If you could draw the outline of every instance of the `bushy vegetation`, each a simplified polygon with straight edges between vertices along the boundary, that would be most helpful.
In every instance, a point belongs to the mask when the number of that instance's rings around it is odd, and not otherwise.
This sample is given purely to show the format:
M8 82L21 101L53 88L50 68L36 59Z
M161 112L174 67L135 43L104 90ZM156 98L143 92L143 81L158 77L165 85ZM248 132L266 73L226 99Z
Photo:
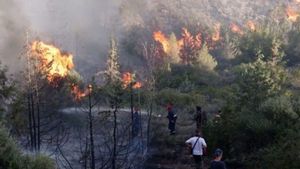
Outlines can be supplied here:
M55 167L54 162L48 157L42 155L38 155L34 157L28 155L24 155L20 150L13 139L9 136L6 130L1 125L0 130L0 146L1 144L0 151L0 168L3 169L54 169Z

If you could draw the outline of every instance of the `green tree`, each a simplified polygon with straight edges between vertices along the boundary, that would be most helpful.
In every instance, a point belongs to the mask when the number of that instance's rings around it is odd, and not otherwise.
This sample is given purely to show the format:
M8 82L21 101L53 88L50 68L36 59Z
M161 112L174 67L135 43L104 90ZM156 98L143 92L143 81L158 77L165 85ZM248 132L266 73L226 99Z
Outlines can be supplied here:
M276 31L268 28L268 27L265 28L261 28L254 32L250 32L243 36L239 41L238 47L240 52L237 58L236 59L239 63L244 62L249 63L255 61L258 54L262 54L266 57L262 58L262 60L269 61L274 59L274 57L283 57L283 54L281 48L283 47L283 43L282 38L277 35Z
M12 95L14 91L14 85L11 80L10 81L7 75L7 67L3 67L0 61L0 119L3 118L3 114L4 115L7 108L7 101Z
M170 47L168 55L169 55L170 59L170 63L172 63L176 64L180 62L180 55L179 57L180 48L176 36L173 32L170 36L169 41Z
M263 59L264 57L261 53L255 62L246 64L242 64L237 68L236 72L237 82L237 86L240 103L242 105L250 105L256 108L261 103L269 97L274 96L280 94L285 83L287 79L287 73L282 65L276 64L272 61L264 61Z
M217 62L212 55L209 54L209 52L208 48L206 44L205 43L199 52L198 52L196 57L194 58L196 59L194 63L194 65L195 65L204 70L211 71L213 71L217 65L218 64Z
M5 130L3 126L0 126L0 164L1 168L10 169L54 169L55 167L54 162L48 157L44 157L46 156L39 155L36 157L27 156L23 155L12 138L8 135L7 131Z

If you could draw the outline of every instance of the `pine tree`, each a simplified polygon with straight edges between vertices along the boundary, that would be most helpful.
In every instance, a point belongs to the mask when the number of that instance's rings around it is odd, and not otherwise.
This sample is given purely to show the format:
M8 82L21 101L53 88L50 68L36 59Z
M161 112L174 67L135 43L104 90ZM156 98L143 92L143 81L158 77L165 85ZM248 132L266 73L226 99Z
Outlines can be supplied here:
M213 71L216 66L217 66L217 62L213 57L213 56L209 54L209 52L208 48L206 44L204 44L201 50L198 51L200 52L198 52L194 62L194 65L199 66L199 68L209 71Z
M176 37L174 33L173 32L170 36L169 40L170 48L169 52L168 54L170 58L170 62L173 63L177 64L178 63L180 62L179 51L180 53L180 46L179 42L178 42Z
M118 59L119 59L117 47L116 41L112 38L110 44L110 48L106 65L107 66L104 75L105 73L105 78L107 83L113 83L119 80L120 78L119 63Z

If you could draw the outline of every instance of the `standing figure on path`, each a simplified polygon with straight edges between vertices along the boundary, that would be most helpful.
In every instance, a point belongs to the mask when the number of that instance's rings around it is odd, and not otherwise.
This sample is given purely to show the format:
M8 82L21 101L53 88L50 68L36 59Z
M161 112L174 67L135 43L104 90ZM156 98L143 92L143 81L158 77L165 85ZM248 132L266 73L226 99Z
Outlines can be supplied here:
M224 152L220 149L216 149L214 153L214 160L212 161L210 165L210 169L226 169L225 163L222 161L221 161L223 153Z
M196 112L195 116L196 126L198 130L201 129L202 125L202 108L200 106L196 106Z
M204 138L201 137L201 132L198 130L197 129L195 136L192 137L188 139L185 143L188 144L189 147L191 147L193 157L195 162L196 168L197 169L203 169L203 151L206 149L207 145L204 139Z
M170 131L171 136L172 135L175 134L176 131L175 128L177 117L177 116L174 112L173 108L173 104L169 104L167 107L168 114L167 118L169 119L169 123L168 127Z
M135 111L133 115L133 137L134 137L138 136L141 124L141 121L140 116L138 112L139 112L139 110L136 106L135 109Z
M196 112L195 116L196 126L198 130L201 130L203 125L205 125L207 120L207 114L204 110L203 112L201 106L196 106Z

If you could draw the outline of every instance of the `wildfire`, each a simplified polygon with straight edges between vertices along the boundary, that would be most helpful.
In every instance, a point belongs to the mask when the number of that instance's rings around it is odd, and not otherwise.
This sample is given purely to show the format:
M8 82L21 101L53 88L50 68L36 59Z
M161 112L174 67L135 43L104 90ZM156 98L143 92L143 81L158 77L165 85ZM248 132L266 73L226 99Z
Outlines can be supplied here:
M133 86L134 89L138 89L142 87L142 83L140 82L136 82Z
M160 31L156 31L158 32L154 32L153 35L154 40L158 42L162 45L163 49L163 50L166 54L170 55L171 50L174 44L171 44L170 37L168 37ZM175 44L178 49L178 52L183 45L183 40L181 39L182 40L177 40L177 44L176 42Z
M254 22L251 20L249 20L249 22L248 20L246 24L247 26L251 31L255 31L256 30L256 26Z
M220 39L220 33L221 25L222 24L218 23L214 26L214 34L212 36L212 40L215 41L219 41Z
M133 90L134 89L137 89L142 87L142 83L140 82L134 82L134 77L135 75L129 72L125 72L124 74L123 72L122 79L123 87L126 88L131 85L132 85Z
M71 93L74 97L75 102L76 101L79 101L83 98L87 96L91 91L92 93L92 86L90 85L89 84L88 88L83 91L80 89L78 85L74 84L72 84L71 87Z
M50 83L52 83L57 79L65 78L74 67L73 60L73 56L70 54L61 52L58 48L52 45L39 41L34 41L31 46L31 50L32 56L36 57L38 59L39 63L38 67L39 71L45 74L46 74L47 78Z
M133 76L130 72L126 72L122 74L122 79L123 87L126 88L130 85L130 82L131 84L133 80Z
M240 27L237 25L233 23L231 23L230 28L232 32L242 35L244 34Z
M154 32L153 35L154 40L160 43L163 47L163 49L165 53L168 53L170 49L170 45L167 37L160 31L156 32Z
M299 17L299 13L298 13L293 9L289 6L288 6L286 10L286 13L289 21L294 22L296 22L298 17Z

